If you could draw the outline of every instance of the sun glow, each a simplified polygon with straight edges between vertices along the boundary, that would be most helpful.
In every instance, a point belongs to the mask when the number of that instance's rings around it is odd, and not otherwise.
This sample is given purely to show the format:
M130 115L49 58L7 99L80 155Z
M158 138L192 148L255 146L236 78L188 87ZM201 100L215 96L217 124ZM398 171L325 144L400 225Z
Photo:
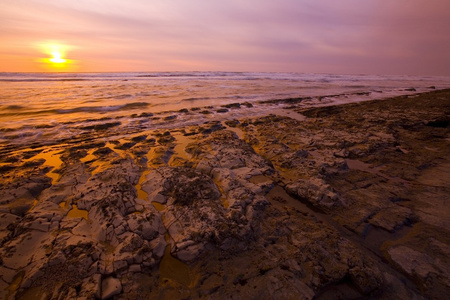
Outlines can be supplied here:
M42 63L42 68L51 71L72 71L74 68L74 61L66 58L67 53L70 48L70 46L57 43L43 43L38 45L41 52L48 56L47 58L43 58L39 59L39 62Z
M58 52L57 53L56 51L51 53L53 57L49 59L50 62L59 64L66 63L67 61L67 59L62 58L62 54Z

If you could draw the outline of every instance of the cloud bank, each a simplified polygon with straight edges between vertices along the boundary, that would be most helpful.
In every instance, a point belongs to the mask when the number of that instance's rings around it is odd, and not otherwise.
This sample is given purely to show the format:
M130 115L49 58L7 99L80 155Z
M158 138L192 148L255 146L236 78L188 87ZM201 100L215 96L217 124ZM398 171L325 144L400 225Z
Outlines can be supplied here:
M1 71L34 71L33 59L43 54L37 51L36 44L47 42L63 43L71 46L70 58L79 61L79 71L173 71L196 70L259 71L391 74L450 75L450 38L448 34L450 19L446 14L450 9L450 0L395 0L345 0L341 1L323 0L310 1L304 0L250 0L246 1L228 0L217 1L185 0L146 1L140 0L96 0L61 1L39 0L4 0L0 5L0 16L2 23L0 34L2 45L0 51Z

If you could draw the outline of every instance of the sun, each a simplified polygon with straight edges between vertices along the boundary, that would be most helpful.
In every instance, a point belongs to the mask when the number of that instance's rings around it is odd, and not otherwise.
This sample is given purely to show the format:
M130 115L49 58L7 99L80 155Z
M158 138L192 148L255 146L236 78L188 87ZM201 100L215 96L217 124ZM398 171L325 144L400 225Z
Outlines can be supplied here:
M56 51L55 51L51 53L52 57L52 58L49 59L50 62L58 64L62 64L67 62L67 59L62 58L62 54Z
M39 59L39 63L40 62L43 69L50 71L68 71L72 70L74 66L73 63L74 61L67 58L68 50L72 48L67 45L60 43L40 43L39 48L40 52L41 52L48 57Z

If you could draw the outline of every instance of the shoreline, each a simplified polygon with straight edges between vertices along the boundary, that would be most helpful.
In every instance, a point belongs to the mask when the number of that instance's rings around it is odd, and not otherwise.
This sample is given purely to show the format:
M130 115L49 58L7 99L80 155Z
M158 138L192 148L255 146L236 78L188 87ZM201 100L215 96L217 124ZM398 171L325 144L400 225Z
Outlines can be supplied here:
M125 135L135 132L162 129L174 129L209 122L238 120L248 116L259 117L266 115L270 112L275 111L280 114L285 110L290 111L296 118L293 108L300 106L307 108L339 105L362 102L383 100L391 98L388 94L383 97L368 97L373 93L382 95L382 92L372 91L350 94L338 94L309 97L286 98L255 101L257 102L235 102L218 105L197 106L173 110L153 111L151 104L142 102L124 104L123 107L132 107L137 106L141 108L135 113L127 115L106 110L101 114L86 118L86 112L89 116L89 108L85 107L70 109L66 109L66 113L51 115L46 116L42 121L35 121L32 114L28 115L33 122L18 126L10 127L14 120L7 120L7 126L0 128L0 150L11 145L20 145L27 146L39 144L47 145L60 143L81 137L87 134L104 135L112 127L114 131L124 132ZM400 96L412 96L420 94L414 87L402 91ZM23 107L15 105L9 105L5 110L14 109L10 117L16 116L17 110L21 111ZM73 109L74 113L78 111L79 117L71 116L69 121L60 119ZM432 86L427 88L421 88L422 92L431 89L436 89ZM94 107L94 111L99 111L100 107ZM4 114L1 118L6 118L9 114ZM354 99L350 95L359 96Z
M15 145L6 145L0 152L0 169L4 175L1 186L0 267L0 296L45 296L117 298L160 297L268 298L325 299L330 296L388 298L443 297L450 291L450 253L448 197L450 193L450 126L450 90L445 89L409 96L322 107L299 107L297 101L289 101L283 116L271 114L221 120L175 128L146 129L130 127L127 132L116 132L121 127L110 120L55 144Z

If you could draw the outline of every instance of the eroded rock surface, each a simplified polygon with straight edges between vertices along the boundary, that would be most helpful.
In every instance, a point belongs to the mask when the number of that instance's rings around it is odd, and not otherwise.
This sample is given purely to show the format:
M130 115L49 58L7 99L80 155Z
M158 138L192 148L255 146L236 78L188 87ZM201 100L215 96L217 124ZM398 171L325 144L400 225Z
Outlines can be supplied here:
M345 298L416 299L427 298L444 299L450 290L449 194L450 134L448 119L450 112L450 91L437 91L412 98L402 98L304 110L291 105L289 113L222 123L217 121L179 129L129 132L117 137L110 126L94 127L95 137L77 137L77 141L46 146L33 145L33 149L6 147L0 153L2 177L0 188L0 294L2 298L87 299L198 298L231 299L312 299ZM290 118L300 112L306 117Z

